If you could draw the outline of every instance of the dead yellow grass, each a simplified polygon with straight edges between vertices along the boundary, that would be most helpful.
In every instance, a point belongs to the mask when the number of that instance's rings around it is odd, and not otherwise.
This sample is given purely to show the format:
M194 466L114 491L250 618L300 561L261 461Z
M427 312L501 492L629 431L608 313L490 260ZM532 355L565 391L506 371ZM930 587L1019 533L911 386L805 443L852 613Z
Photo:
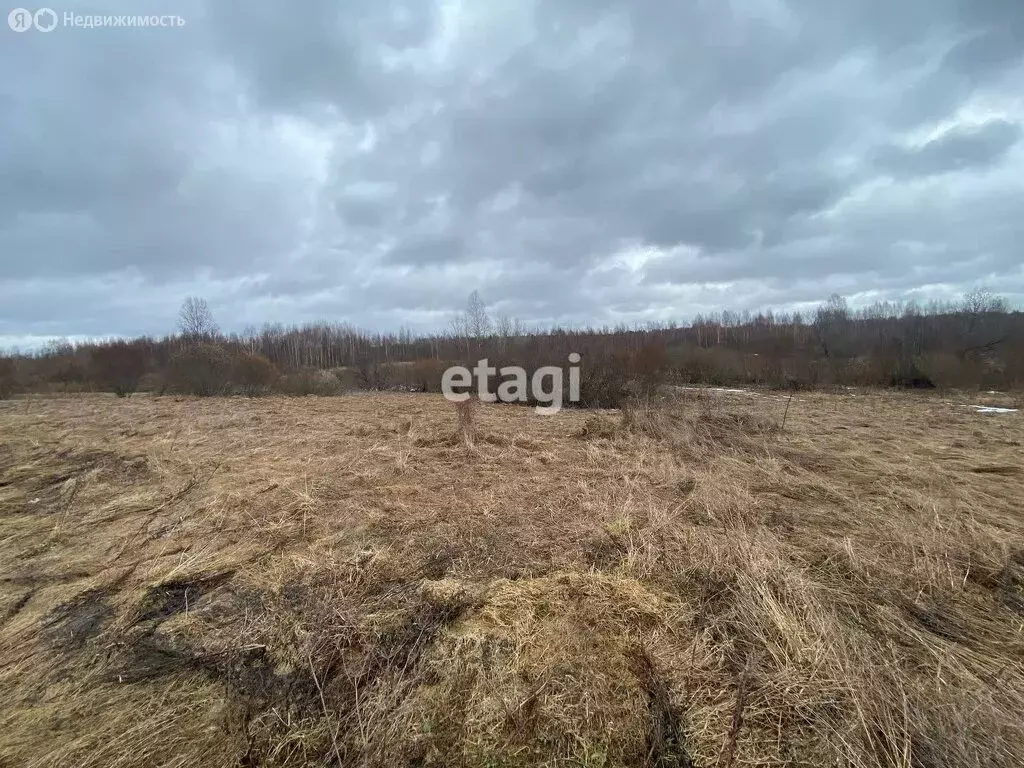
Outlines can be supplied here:
M438 396L391 395L288 399L30 398L0 404L0 766L570 765L587 766L1016 766L1024 764L1024 509L1021 414L982 415L932 396L893 394L796 395L782 431L785 397L686 391L673 400L615 412L573 412L542 418L526 407L473 404L458 412Z

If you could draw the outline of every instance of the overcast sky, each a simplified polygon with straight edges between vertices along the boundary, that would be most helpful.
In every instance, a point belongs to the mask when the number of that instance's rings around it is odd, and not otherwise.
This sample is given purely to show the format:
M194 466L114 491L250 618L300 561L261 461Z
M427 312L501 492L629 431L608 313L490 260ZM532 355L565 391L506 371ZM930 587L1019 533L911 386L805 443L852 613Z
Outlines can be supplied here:
M598 324L687 318L714 309L793 308L839 291L856 304L878 299L949 298L983 284L1020 306L1024 300L1024 5L1022 0L572 0L305 0L178 0L161 4L133 1L53 6L57 14L173 13L185 20L184 27L29 30L20 34L0 26L0 341L27 343L35 337L168 333L185 295L206 296L222 328L324 319L377 329L441 330L474 288L497 311L534 323Z

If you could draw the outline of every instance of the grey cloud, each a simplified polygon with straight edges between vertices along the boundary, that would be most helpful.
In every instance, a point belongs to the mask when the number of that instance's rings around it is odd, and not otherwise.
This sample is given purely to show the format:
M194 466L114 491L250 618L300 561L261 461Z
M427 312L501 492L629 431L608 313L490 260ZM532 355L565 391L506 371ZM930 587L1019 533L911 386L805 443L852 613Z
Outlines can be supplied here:
M386 206L389 201L381 201L363 197L348 197L337 200L335 204L335 213L341 222L353 228L363 228L371 231L383 225L387 219Z
M660 0L564 0L487 3L315 0L298 8L263 0L184 0L173 9L188 21L182 29L57 30L49 35L5 35L0 47L0 335L159 332L170 329L176 304L187 294L207 295L225 329L263 320L300 321L325 317L363 325L411 323L435 331L475 287L506 313L541 322L601 322L675 316L721 307L808 301L831 292L950 290L987 279L1021 301L1019 206L1021 112L1013 85L1024 73L1024 5L1014 0L738 0L728 3L665 3ZM109 2L79 12L161 13L158 3ZM948 132L916 150L912 141L948 123ZM616 261L630 248L650 251L638 264ZM989 121L974 130L955 121L965 113Z
M234 142L221 142L210 128L218 121L247 117L221 106L209 79L216 60L205 48L206 36L201 28L186 26L180 29L59 29L45 37L17 36L0 56L5 71L20 73L3 84L4 100L9 107L0 118L0 166L4 182L0 192L0 251L16 256L0 265L0 279L46 275L55 280L135 269L163 280L202 267L214 272L252 268L253 262L277 258L293 241L300 212L293 203L301 180L288 178L290 172L247 167L248 158L216 156L220 149L240 154ZM185 16L198 5L186 3L180 10ZM264 225L259 232L251 226L254 218ZM128 9L134 12L156 9L143 7Z
M311 0L299 6L233 0L207 4L207 18L218 48L245 78L251 92L266 110L290 111L327 106L338 106L344 119L362 119L377 115L416 91L409 72L388 67L381 54L421 46L436 29L436 6L423 2L377 2L373 0L347 0L344 4L329 0Z
M876 165L885 172L907 176L923 176L953 171L991 166L1007 153L1022 137L1021 125L1003 120L992 120L977 127L953 129L918 148L906 149L896 145L891 145L881 149L876 156Z
M466 254L466 245L460 236L454 235L434 235L405 241L389 251L383 261L387 264L413 264L455 262L462 260Z

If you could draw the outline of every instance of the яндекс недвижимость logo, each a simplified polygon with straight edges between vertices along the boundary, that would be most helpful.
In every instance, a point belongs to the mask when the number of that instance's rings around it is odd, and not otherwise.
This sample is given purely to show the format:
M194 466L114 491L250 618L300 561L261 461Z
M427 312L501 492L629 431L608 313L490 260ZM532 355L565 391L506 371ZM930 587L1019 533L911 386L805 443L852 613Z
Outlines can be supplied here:
M58 18L56 12L49 8L41 8L33 12L24 8L16 8L8 13L8 25L14 32L25 32L33 29L43 32L52 31L58 24Z
M163 28L185 27L185 19L177 14L163 15L117 14L79 14L66 10L60 15L51 8L41 8L34 11L24 8L15 8L8 13L8 24L11 30L20 33L36 30L40 32L51 32L59 26L84 29L117 27L136 28L158 27Z

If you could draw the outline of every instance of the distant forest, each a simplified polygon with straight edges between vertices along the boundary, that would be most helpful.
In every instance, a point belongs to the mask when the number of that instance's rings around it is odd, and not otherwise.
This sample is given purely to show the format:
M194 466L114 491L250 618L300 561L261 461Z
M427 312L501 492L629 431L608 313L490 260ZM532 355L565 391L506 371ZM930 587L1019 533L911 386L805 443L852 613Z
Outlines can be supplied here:
M851 311L844 297L833 295L808 316L768 312L723 313L696 317L689 325L572 329L529 329L516 320L492 316L476 291L445 333L429 335L368 333L346 324L324 322L290 327L271 325L244 333L221 334L206 301L190 296L182 306L176 332L160 338L121 339L77 344L57 340L39 352L0 357L0 397L20 393L107 391L124 396L140 391L197 395L334 394L355 389L438 391L442 371L449 365L487 358L493 366L518 365L530 370L542 365L565 365L570 351L582 354L583 405L615 405L630 393L668 383L774 387L790 389L859 386L1003 390L1024 388L1024 315L986 289L969 292L960 302L926 304L881 303Z

